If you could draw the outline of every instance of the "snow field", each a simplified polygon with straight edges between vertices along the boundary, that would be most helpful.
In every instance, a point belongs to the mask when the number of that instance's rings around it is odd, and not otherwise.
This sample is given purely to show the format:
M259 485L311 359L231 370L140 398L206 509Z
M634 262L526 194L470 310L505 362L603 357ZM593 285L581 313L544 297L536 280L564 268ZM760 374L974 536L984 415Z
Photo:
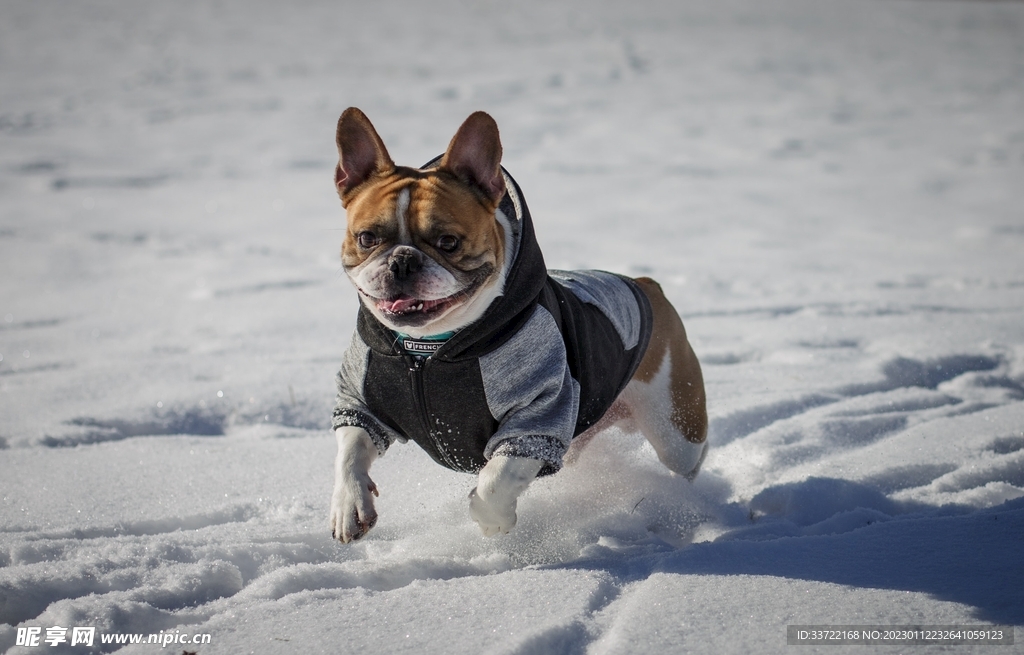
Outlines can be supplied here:
M550 3L178 3L147 6L93 1L62 5L8 1L0 27L0 380L0 652L39 653L15 645L18 627L92 625L101 633L174 631L213 635L201 653L308 652L510 653L784 652L786 624L1024 623L1019 545L1024 526L1024 232L1019 183L1024 167L1024 6L1017 3L769 0L722 2ZM411 446L397 446L373 467L381 520L367 539L346 547L331 541L327 524L334 441L327 431L335 369L353 328L357 301L338 265L344 218L330 185L336 116L350 104L368 112L397 162L416 165L439 153L466 114L483 108L499 120L507 166L525 190L549 268L594 267L657 278L681 313L705 371L713 447L695 485L669 476L640 437L612 429L594 440L576 464L531 486L519 503L519 524L509 536L483 540L466 514L472 478L442 470Z

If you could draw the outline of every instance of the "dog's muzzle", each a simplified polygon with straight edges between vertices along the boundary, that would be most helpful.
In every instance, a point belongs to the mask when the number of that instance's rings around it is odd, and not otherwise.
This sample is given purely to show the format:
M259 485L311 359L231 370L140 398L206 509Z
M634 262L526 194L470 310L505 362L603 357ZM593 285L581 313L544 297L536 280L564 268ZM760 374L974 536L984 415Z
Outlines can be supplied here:
M388 258L388 268L396 281L403 282L423 268L423 259L424 255L418 250L409 246L397 246Z

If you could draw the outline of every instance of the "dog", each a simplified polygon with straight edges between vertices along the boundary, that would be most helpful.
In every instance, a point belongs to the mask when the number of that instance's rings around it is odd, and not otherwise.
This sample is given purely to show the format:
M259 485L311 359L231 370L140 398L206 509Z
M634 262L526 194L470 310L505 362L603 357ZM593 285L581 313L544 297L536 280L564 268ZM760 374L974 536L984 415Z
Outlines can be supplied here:
M373 499L379 492L369 475L370 465L394 443L412 439L442 466L478 475L469 499L469 514L486 536L508 533L516 523L517 498L537 476L555 473L566 459L593 435L613 425L626 423L643 433L667 469L693 480L707 453L706 398L700 365L687 339L683 323L656 281L597 271L547 271L521 189L501 165L502 149L497 125L490 115L476 111L461 125L442 156L420 168L396 166L368 118L357 108L342 113L335 132L339 156L334 180L348 223L341 250L341 262L361 301L356 330L337 375L337 399L332 422L338 445L330 517L333 538L347 543L363 537L378 521Z

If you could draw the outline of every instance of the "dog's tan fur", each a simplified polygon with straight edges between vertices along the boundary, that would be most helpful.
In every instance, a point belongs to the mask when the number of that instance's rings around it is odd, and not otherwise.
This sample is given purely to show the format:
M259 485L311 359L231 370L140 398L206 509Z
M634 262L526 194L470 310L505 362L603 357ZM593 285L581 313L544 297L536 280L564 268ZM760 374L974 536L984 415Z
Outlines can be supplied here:
M504 261L504 236L501 225L493 219L495 209L478 194L474 194L462 184L454 183L453 174L443 169L419 170L402 167L397 167L368 181L356 193L348 194L347 215L347 234L342 246L342 262L347 267L357 266L372 253L361 252L356 243L358 232L373 231L387 242L393 242L396 237L393 221L400 191L408 190L410 197L407 228L415 246L432 254L440 264L450 263L453 268L471 270L486 262L492 263L499 271ZM438 251L430 240L418 235L457 232L463 239L457 258Z
M671 364L671 372L669 378L672 407L670 419L674 427L691 443L702 443L706 440L707 428L706 396L700 364L688 341L684 326L678 314L664 294L659 284L650 278L643 277L635 279L651 302L654 320L652 334L648 349L633 379L651 384L668 354Z

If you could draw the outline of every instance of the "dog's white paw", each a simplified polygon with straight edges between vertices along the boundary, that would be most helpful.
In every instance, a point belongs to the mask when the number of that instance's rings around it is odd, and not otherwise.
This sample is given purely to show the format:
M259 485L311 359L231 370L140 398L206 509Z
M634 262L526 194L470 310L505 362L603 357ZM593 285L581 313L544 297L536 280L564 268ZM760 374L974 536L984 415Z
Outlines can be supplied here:
M330 525L334 538L344 543L349 543L362 537L375 525L377 518L373 498L380 495L373 481L367 476L362 480L336 486L332 497L330 515Z
M335 463L335 483L331 501L330 522L333 537L345 543L361 538L374 526L377 520L373 497L379 496L376 486L367 473L377 454L376 448L365 429L345 425L335 431L338 444L338 453Z
M707 454L709 445L707 441L704 441L701 453L697 462L690 472L683 476L692 483L699 473Z
M693 443L680 436L666 443L658 444L662 447L655 449L660 461L673 472L690 481L694 480L699 472L708 451L708 442Z
M505 499L495 498L493 495L486 499L482 498L475 487L470 493L470 505L469 510L471 518L478 524L484 536L490 537L499 534L507 534L515 525L517 521L516 507L517 503L516 499L512 498L510 503Z
M517 519L516 510L518 497L536 476L543 465L543 461L517 457L494 456L480 472L477 487L470 492L470 516L479 526L485 536L492 536L509 532L516 525Z

